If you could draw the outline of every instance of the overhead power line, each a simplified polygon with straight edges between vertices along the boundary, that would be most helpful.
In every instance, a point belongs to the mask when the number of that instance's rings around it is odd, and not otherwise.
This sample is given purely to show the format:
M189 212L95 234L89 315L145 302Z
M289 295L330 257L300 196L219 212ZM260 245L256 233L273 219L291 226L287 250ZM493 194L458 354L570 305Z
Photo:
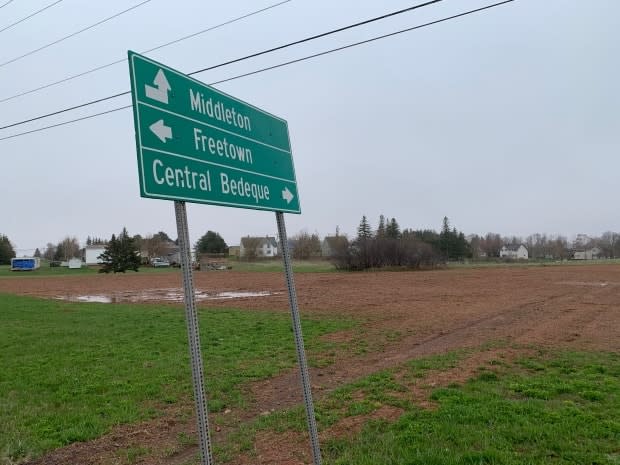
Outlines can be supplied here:
M8 0L8 1L1 5L0 4L0 8L2 8L13 2L15 0Z
M356 23L315 35L282 45L248 55L222 63L205 68L200 69L189 73L190 76L256 57L287 48L296 45L347 30L401 14L434 4L444 0L432 0L419 4ZM77 105L27 119L14 123L0 127L0 130L6 129L35 121L60 114L61 113L78 109L89 105L98 103L125 95L129 94L130 90L120 93L82 103Z
M42 8L23 18L11 24L0 29L0 33L1 33L27 20L60 3L64 0L56 0L56 1Z
M210 27L157 46L141 52L143 54L149 53L163 48L189 39L205 33L239 21L282 5L288 3L293 0L285 0L251 12ZM0 103L4 102L49 88L112 66L126 61L126 57L118 60L87 70L47 84L0 99Z
M30 51L0 64L0 68L34 54L66 40L96 27L120 16L142 6L147 3L151 2L153 0L145 0L140 3L97 22L80 30L65 36L36 49Z
M390 33L378 36L372 38L322 52L257 70L251 72L238 75L225 79L208 84L214 85L257 74L314 58L336 52L401 34L462 17L507 4L516 0L505 0L500 2L464 12ZM101 112L47 126L0 138L1 141L18 137L77 122L89 119L127 109L132 107L132 105L126 105ZM127 93L122 93L115 96L125 95Z

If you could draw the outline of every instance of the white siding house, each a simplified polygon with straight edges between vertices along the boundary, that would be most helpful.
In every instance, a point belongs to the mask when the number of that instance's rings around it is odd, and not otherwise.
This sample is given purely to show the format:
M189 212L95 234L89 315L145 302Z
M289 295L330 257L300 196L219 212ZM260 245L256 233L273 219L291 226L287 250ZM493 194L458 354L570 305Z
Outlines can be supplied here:
M247 247L254 247L256 257L274 257L278 255L278 246L275 237L266 236L264 237L252 237L248 236L241 239L240 244L239 257L247 257Z
M588 249L575 251L573 254L573 259L578 260L592 260L600 258L601 253L601 249L597 247L593 247Z
M82 249L82 259L86 265L96 265L102 263L98 257L105 251L105 245L90 245Z
M500 253L500 258L528 260L529 256L528 251L524 245L520 244L517 245L514 244L510 245L505 245L501 248Z

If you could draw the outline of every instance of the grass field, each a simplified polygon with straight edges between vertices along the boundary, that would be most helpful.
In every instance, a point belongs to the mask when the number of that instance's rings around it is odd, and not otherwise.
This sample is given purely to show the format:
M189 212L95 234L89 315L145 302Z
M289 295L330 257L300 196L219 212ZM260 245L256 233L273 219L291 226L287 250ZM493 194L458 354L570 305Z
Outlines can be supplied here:
M34 277L67 276L75 276L93 274L98 274L98 267L83 267L79 269L69 269L66 267L49 267L48 262L42 262L41 266L38 270L25 272L12 272L9 265L0 265L0 278L9 277ZM283 272L283 264L281 258L276 260L260 260L253 262L249 262L231 259L229 263L233 270L239 271L256 272ZM336 270L330 262L322 260L293 260L293 268L294 272L302 273L321 272L331 272ZM181 272L176 268L154 268L150 266L142 266L138 273L162 273ZM127 274L133 274L133 271L128 271Z
M230 260L229 263L232 267L233 270L240 271L258 272L262 271L275 272L283 272L284 269L281 257L277 259L269 260L258 260L253 262L249 262L241 260ZM306 273L313 272L332 272L336 270L332 263L326 260L292 260L294 272Z
M475 375L464 384L454 384L429 391L430 407L420 408L403 394L410 391L412 382L423 385L425 375L430 371L440 372L456 367L461 354L453 354L414 361L396 369L381 372L339 389L317 405L317 417L322 431L347 418L368 416L360 432L330 439L322 444L326 463L336 465L353 464L357 465L536 464L619 464L620 458L620 355L612 353L569 352L541 351L536 354L511 361L498 359L480 367ZM303 409L298 408L258 421L246 435L266 430L283 431L292 430L300 432L305 429ZM372 414L388 406L400 412L396 422L372 418Z
M161 407L169 404L190 402L191 378L183 309L166 306L81 304L0 295L0 413L0 462L38 455L52 448L100 436L113 425L132 422L157 415ZM230 309L200 312L201 335L210 410L215 413L226 407L242 408L245 401L241 389L247 382L268 377L297 363L290 320L287 314L256 313ZM350 321L310 321L303 323L311 363L314 356L332 348L333 344L320 342L320 335L352 326Z
M68 276L94 275L98 274L99 267L83 267L79 269L70 269L67 267L51 267L46 263L42 263L39 269L32 271L20 271L16 272L10 270L10 266L6 265L0 265L0 278L32 278L45 277ZM155 268L148 266L140 267L139 273L152 273L179 272L179 270L174 268ZM127 271L127 274L131 274L136 273L133 271Z
M516 261L507 261L505 262L498 259L497 261L478 261L456 262L450 262L447 267L456 269L463 268L489 268L498 267L502 268L507 267L511 267L564 266L580 266L603 265L616 265L620 264L620 259L608 259L586 260L538 260Z

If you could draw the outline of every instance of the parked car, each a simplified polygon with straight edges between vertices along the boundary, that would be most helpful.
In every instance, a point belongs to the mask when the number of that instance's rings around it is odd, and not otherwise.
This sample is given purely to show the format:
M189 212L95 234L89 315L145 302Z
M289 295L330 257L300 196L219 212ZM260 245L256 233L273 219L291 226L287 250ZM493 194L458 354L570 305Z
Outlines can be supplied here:
M152 261L152 266L155 267L170 267L170 262L167 260L163 258L154 258Z

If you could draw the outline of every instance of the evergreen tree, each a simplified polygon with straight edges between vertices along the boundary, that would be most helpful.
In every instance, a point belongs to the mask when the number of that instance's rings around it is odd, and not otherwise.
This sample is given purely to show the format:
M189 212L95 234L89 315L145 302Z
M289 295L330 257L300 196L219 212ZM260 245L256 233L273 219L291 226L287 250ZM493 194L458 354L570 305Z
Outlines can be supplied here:
M128 270L138 271L141 263L140 255L133 238L129 236L125 227L117 238L114 234L106 246L105 250L99 257L102 261L102 267L99 271L104 273L115 272L125 272Z
M401 235L400 227L395 218L391 218L389 222L386 227L386 236L393 239L398 239L402 236Z
M443 221L442 228L439 239L439 244L440 250L445 260L448 260L450 256L450 245L451 237L450 226L449 221L447 216L444 216Z
M381 213L379 220L379 224L376 233L376 237L380 238L385 237L386 233L386 229L385 216Z
M363 215L358 228L358 240L366 240L372 238L372 234L370 226L367 219L365 215Z
M33 256L36 258L41 258L41 253L39 249L40 248L36 248L36 249Z
M228 248L226 243L219 233L209 230L199 239L195 245L194 249L197 256L204 253L217 254L222 254L227 252Z
M6 235L0 234L0 264L11 264L11 258L14 258L16 255L13 247L10 241Z

